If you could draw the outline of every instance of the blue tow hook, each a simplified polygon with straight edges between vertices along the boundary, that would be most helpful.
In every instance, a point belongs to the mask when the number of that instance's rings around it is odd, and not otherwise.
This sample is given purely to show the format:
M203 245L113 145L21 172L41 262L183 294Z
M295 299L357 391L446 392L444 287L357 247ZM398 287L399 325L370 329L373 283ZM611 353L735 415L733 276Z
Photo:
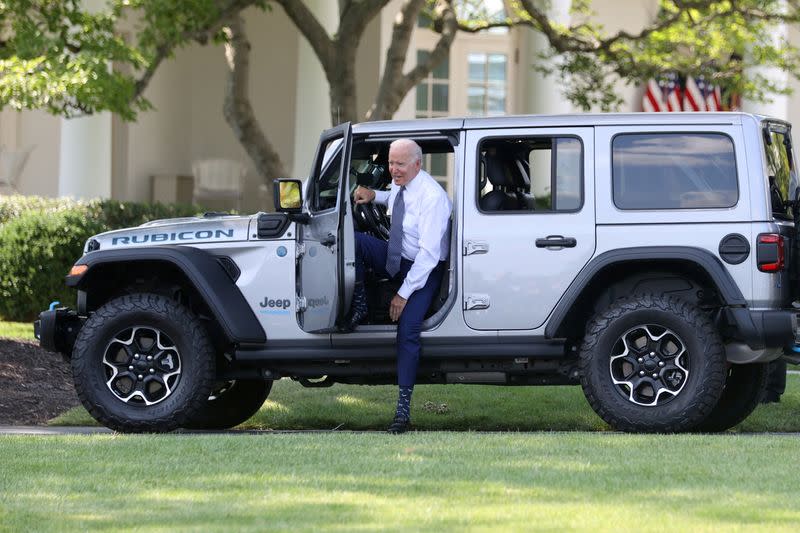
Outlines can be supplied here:
M59 304L60 306L60 301L54 301L50 303L49 309L50 311L54 310Z
M800 344L796 344L792 347L792 351L796 353L800 353Z

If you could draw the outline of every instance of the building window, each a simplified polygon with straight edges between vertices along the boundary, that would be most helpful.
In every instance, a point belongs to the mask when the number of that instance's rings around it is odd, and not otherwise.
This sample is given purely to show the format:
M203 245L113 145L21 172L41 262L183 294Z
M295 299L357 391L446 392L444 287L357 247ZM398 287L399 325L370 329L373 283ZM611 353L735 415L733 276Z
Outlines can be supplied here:
M417 85L416 90L416 118L428 118L449 115L449 59L447 56L441 64L431 71L426 79ZM417 60L418 64L422 63L428 60L430 53L425 50L417 50Z
M506 113L507 97L507 55L497 53L469 53L468 58L468 114L474 116L484 116L502 115Z
M441 64L431 71L426 79L416 86L416 118L448 117L450 108L449 99L449 56L443 60ZM447 184L448 166L448 154L442 153L438 154L426 154L423 159L423 167L442 184L445 189L449 191ZM430 52L425 50L417 50L417 57L418 64L428 60Z

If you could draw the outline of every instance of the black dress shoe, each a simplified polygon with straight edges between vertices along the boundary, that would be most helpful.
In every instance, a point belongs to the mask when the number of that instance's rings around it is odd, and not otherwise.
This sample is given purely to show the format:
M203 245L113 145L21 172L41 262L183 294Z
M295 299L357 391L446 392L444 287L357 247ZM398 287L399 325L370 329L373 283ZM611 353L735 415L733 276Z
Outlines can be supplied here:
M399 434L407 432L411 429L411 425L410 420L405 418L395 417L392 423L387 430L388 433L393 434Z
M340 332L352 332L360 324L365 320L368 314L367 310L360 311L356 309L354 309L339 328Z

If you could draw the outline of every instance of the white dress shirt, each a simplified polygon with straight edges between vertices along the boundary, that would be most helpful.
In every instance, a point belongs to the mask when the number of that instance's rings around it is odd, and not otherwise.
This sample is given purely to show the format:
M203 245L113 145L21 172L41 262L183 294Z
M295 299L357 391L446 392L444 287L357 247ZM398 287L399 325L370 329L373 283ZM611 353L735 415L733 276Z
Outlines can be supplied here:
M403 197L405 208L403 223L402 256L414 262L397 294L407 300L414 291L424 287L430 273L439 262L447 259L449 250L449 222L452 206L444 189L423 169L406 185ZM391 207L401 188L392 182L390 191L375 191L375 202Z

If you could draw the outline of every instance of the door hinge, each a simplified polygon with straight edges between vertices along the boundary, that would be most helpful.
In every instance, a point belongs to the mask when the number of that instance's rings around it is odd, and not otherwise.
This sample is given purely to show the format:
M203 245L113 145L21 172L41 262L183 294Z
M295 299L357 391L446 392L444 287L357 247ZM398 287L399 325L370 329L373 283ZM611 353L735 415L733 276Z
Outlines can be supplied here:
M490 300L489 295L485 294L471 294L466 296L464 302L464 310L475 310L486 309L490 307Z
M296 259L298 259L302 257L305 253L306 249L305 243L299 241L296 245Z
M302 312L306 310L307 308L307 302L306 298L302 296L298 296L297 299L296 304L296 308L298 312Z
M467 256L477 254L486 254L489 250L489 246L487 242L479 241L469 241L465 241L463 255Z

